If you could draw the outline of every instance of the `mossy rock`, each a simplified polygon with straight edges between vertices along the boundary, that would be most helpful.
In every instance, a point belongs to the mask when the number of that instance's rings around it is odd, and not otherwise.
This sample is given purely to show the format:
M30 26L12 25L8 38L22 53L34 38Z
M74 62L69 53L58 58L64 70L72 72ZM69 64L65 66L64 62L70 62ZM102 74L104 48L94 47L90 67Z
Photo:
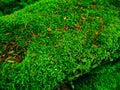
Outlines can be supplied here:
M100 0L101 1L93 0L39 0L39 1L9 15L1 16L0 19L0 41L2 45L4 41L5 42L10 43L12 42L17 43L21 51L22 47L26 49L25 57L21 63L16 63L2 62L0 68L1 69L0 74L0 85L1 89L16 89L43 90L50 90L54 89L61 84L67 82L71 81L88 72L95 67L99 66L103 63L110 62L119 57L120 45L120 29L119 10L117 7L110 5L108 1ZM0 49L2 53L5 50Z

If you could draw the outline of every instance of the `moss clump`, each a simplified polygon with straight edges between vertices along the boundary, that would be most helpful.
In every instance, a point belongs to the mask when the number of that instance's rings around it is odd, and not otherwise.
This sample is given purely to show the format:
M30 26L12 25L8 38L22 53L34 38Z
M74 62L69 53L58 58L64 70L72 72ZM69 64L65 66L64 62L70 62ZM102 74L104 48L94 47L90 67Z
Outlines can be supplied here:
M108 63L95 69L91 70L91 72L87 74L84 75L75 81L74 80L74 84L75 90L118 90L120 89L119 85L120 87L120 81L119 83L120 79L120 70L119 72L120 63L119 59L120 59L119 57L118 60L114 61L116 62Z
M71 81L88 72L92 69L98 66L102 63L112 61L120 56L119 52L120 48L120 42L119 44L120 34L120 30L119 9L111 5L106 1L100 0L102 1L84 0L45 0L41 0L27 7L22 10L15 12L13 14L0 17L0 39L1 43L4 42L10 43L11 42L17 42L19 47L26 46L27 51L24 58L23 62L18 64L14 63L13 64L9 63L1 63L0 70L1 68L0 75L0 87L3 89L12 89L10 88L19 89L29 89L33 90L34 89L49 90L53 89L58 85L62 83Z

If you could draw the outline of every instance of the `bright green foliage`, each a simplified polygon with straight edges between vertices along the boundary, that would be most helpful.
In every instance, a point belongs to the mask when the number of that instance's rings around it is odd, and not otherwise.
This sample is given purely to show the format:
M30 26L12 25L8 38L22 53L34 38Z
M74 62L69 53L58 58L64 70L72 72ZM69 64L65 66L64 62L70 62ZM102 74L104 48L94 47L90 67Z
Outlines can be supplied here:
M0 87L6 89L14 89L19 90L17 89L42 90L49 90L53 89L58 85L65 82L68 82L88 72L92 69L98 66L102 63L108 62L112 61L120 56L119 52L120 50L120 29L119 10L117 7L109 5L108 1L102 0L96 0L96 2L89 0L41 0L23 9L8 15L0 17L0 41L3 42L7 41L8 42L14 41L19 43L19 46L28 45L27 52L25 58L22 63L18 64L1 63L0 70L1 68L0 75Z

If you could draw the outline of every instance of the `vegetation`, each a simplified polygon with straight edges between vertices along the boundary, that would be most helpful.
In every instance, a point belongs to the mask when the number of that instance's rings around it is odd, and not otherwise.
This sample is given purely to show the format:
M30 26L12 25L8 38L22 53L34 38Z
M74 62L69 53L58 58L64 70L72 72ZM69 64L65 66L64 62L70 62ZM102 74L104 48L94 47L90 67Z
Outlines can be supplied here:
M94 77L97 71L90 71L103 64L113 62L120 57L120 16L119 11L120 11L119 7L112 3L112 1L106 0L19 0L14 4L15 0L9 0L6 3L5 0L0 0L0 7L6 7L1 10L0 25L0 89L5 90L20 90L24 89L33 90L50 90L59 89L59 86L62 84L71 82L80 76L85 74L90 72ZM102 83L102 77L105 77L105 72L108 72L107 79L110 73L117 72L115 68L119 67L119 61L118 64L114 64L113 68L108 65L107 70L105 67L101 68L102 75L95 76L96 80L100 77ZM98 87L94 88L100 90L96 82L95 85ZM13 7L9 8L9 3ZM82 86L86 88L83 84L79 84ZM120 76L118 71L118 77ZM76 84L74 88L77 88Z
M120 79L120 73L119 69L120 65L120 61L119 60L115 60L117 61L107 64L106 64L97 68L92 70L90 73L86 74L81 77L79 77L75 82L74 80L74 84L75 90L118 90L120 89L119 85L120 87L120 81L119 83Z
M14 13L13 12L23 8L28 5L32 4L36 1L39 1L37 0L0 0L0 16L4 16L3 15Z

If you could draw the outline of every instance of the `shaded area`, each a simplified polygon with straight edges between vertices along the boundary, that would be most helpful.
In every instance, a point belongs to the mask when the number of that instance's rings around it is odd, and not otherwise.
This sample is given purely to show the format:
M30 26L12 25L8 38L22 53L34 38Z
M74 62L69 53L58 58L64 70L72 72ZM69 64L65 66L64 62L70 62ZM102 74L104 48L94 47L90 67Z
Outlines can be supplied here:
M120 73L119 68L120 70L119 66L120 68L120 56L119 58L113 61L114 62L107 63L96 68L92 70L89 73L85 74L77 79L73 81L74 87L75 85L75 90L102 90L100 89L105 90L118 90L120 89L119 85L120 87L120 81L119 83L120 79Z
M110 2L109 0L110 4L116 6L118 8L120 8L120 0L110 0Z
M28 5L35 3L35 2L39 0L0 0L0 16L8 15L23 8Z

